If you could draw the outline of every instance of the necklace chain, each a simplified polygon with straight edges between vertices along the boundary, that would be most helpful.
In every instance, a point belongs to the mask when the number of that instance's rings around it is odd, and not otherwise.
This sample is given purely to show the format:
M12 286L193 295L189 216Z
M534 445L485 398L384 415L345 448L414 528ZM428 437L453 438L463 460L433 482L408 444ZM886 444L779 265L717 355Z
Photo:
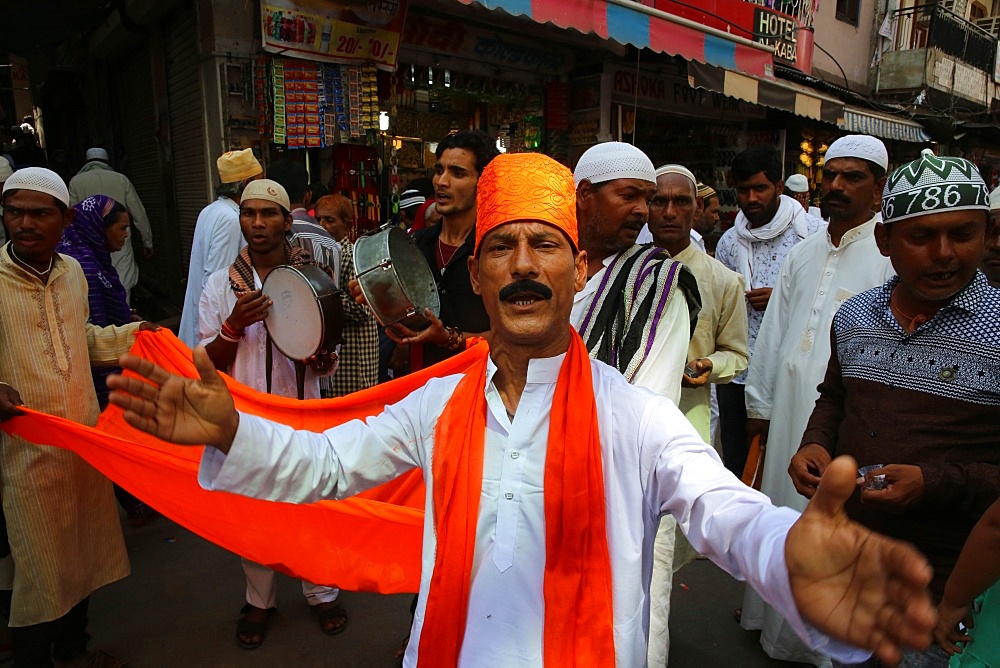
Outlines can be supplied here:
M923 314L917 314L916 316L912 316L905 312L898 306L895 288L890 297L890 307L894 310L896 314L907 320L909 324L904 329L911 333L928 320L927 316Z
M457 253L458 247L452 247L452 250L446 260L443 248L445 247L439 236L437 243L438 258L442 266L441 271L443 275L445 269L450 263L456 253Z
M54 258L50 257L48 268L43 271L40 271L35 268L18 256L14 250L12 245L9 250L11 256L16 262L16 263L32 272L40 278L43 278L50 273L54 265Z

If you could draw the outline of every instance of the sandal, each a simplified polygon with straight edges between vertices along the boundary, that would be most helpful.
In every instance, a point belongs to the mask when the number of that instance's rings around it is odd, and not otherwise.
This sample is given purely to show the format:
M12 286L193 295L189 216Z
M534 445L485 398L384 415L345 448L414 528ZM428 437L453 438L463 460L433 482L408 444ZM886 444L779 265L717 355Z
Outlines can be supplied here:
M241 608L241 614L237 622L236 635L236 641L239 647L243 649L250 650L256 649L262 645L266 637L269 620L277 611L275 607L264 609L258 608L248 603ZM254 621L246 618L252 611L259 611L264 613L264 621ZM256 642L250 642L243 640L242 636L252 636L257 634L260 639Z
M346 628L348 624L348 614L339 601L333 601L331 602L321 603L311 606L318 616L320 628L327 635L336 635L342 633ZM342 624L338 625L335 623L339 620L344 620Z

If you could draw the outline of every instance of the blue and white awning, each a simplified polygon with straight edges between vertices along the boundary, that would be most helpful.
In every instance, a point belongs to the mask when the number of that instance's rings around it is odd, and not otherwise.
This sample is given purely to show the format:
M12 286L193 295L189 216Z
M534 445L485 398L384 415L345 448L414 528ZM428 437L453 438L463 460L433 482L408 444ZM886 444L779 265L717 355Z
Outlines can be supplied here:
M893 140L916 143L925 143L931 141L931 137L919 123L903 118L870 110L851 107L845 107L843 117L838 120L837 124L840 129L853 133L866 134Z

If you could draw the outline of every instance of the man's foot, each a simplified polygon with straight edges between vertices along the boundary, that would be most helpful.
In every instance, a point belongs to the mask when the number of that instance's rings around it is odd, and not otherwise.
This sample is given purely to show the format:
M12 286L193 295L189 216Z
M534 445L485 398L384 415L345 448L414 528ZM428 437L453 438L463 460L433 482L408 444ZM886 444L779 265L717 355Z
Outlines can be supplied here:
M264 609L253 606L248 603L241 610L241 614L237 622L236 641L239 647L249 650L256 649L262 645L266 637L269 621L276 611L275 607Z
M328 635L336 635L344 631L349 621L347 613L338 600L334 600L336 601L321 603L311 606L313 610L317 613L321 630Z

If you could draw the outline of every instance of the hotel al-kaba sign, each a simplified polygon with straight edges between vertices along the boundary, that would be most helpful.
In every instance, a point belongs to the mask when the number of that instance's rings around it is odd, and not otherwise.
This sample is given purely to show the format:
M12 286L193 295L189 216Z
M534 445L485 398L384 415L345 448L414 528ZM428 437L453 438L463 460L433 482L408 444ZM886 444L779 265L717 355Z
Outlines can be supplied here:
M774 49L774 60L810 73L812 68L813 38L812 29L805 20L812 15L813 0L701 0L697 3L677 0L651 0L655 8L737 36L769 46ZM642 4L651 4L647 0Z

